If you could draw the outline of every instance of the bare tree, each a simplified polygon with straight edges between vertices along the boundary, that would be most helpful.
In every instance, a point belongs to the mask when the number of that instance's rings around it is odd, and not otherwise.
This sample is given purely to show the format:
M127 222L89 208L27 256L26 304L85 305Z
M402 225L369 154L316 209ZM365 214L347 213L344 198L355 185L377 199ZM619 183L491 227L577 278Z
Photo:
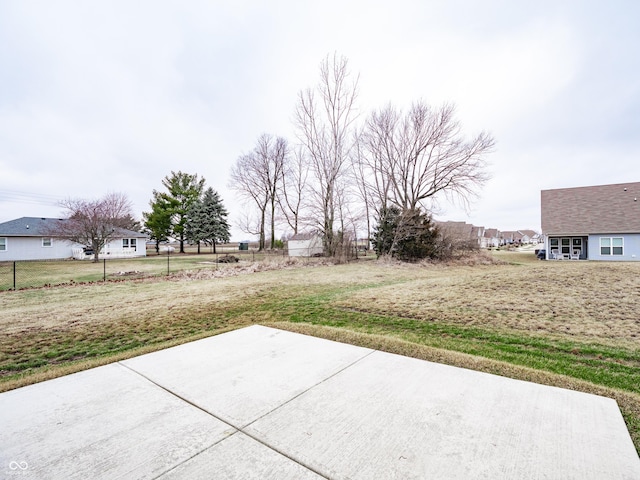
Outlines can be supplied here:
M231 178L229 186L246 199L255 204L258 209L260 218L259 227L259 250L265 249L266 239L266 223L268 217L270 221L270 248L274 248L275 240L275 227L276 207L278 203L277 196L282 178L286 158L288 154L288 148L286 139L279 137L274 137L268 134L263 134L259 138L253 151L238 158L231 172Z
M126 195L121 193L111 193L98 200L72 199L63 200L60 204L64 209L66 218L58 221L48 229L47 236L63 238L69 241L92 247L94 254L94 261L98 261L100 251L109 241L121 235L121 230L131 226L131 204Z
M459 122L454 118L455 107L447 104L435 110L423 102L416 102L403 117L392 105L371 114L366 124L364 136L369 159L368 166L373 174L373 185L381 202L381 208L387 208L386 200L404 210L414 211L427 200L441 193L452 199L459 200L466 206L477 193L477 189L485 183L489 176L485 172L486 163L485 157L493 148L495 143L492 136L484 132L469 140L464 138Z
M363 212L359 217L364 219L366 227L367 249L372 235L371 226L371 220L374 212L377 212L381 202L377 201L375 194L376 190L369 182L371 176L375 179L375 176L369 174L373 171L369 166L369 159L365 156L365 152L363 148L363 142L357 132L354 142L354 146L351 157L351 169L352 189L354 193L359 199ZM356 240L357 242L357 228L355 228Z
M282 177L278 194L278 200L280 208L289 226L293 231L294 235L299 233L304 194L307 187L307 183L309 171L305 154L302 148L298 148L293 151L293 156L288 156L282 172Z
M320 82L315 90L309 89L300 92L295 112L299 138L306 150L315 182L312 184L313 200L321 218L320 230L323 235L325 253L332 256L335 252L334 227L336 212L337 185L345 173L349 152L352 146L351 132L357 115L355 103L358 89L358 78L352 79L348 67L348 60L335 54L325 58L320 65Z

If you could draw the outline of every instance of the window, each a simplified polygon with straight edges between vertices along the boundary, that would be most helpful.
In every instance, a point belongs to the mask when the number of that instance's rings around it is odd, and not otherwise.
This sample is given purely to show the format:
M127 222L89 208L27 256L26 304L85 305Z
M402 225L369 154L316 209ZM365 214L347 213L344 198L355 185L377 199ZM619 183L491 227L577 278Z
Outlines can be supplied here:
M136 248L136 239L134 238L131 239L123 238L123 244L122 242L123 249L131 249L135 250Z
M612 238L612 241L613 255L623 255L623 238L619 237L617 238Z
M7 249L7 238L5 237L0 237L0 251L6 251Z
M42 247L52 247L52 238L48 237L43 237L42 240Z
M604 256L605 255L623 255L623 237L601 237L600 240L600 254Z

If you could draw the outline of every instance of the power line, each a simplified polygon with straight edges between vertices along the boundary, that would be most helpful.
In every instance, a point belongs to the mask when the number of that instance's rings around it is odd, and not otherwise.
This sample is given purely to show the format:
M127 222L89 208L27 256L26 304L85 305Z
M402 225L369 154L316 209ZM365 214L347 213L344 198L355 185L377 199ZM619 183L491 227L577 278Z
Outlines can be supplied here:
M0 192L0 202L6 202L26 204L32 204L54 206L58 206L60 202L66 198L62 196L38 193L26 192L2 189Z

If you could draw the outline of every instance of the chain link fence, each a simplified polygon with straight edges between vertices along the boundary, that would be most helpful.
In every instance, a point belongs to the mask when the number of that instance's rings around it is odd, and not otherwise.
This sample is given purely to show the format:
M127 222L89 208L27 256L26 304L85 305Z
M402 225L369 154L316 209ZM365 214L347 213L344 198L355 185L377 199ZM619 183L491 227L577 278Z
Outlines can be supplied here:
M102 258L97 262L90 260L57 260L0 262L0 291L63 285L111 281L169 275L183 271L192 271L206 269L217 269L226 264L235 264L241 262L277 261L277 259L297 258L302 264L323 261L320 255L308 257L304 252L295 252L286 250L276 251L240 250L221 253L194 253L178 254L174 252L149 253L146 257L123 259ZM347 261L367 254L353 249L340 260Z

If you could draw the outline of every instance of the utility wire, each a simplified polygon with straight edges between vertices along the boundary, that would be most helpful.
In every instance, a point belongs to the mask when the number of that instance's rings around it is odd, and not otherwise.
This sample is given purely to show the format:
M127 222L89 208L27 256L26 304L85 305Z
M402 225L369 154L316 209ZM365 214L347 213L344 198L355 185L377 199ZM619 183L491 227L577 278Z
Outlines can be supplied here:
M16 191L12 190L0 189L0 202L8 202L26 204L33 204L55 206L59 205L60 201L64 200L66 197L55 195L27 192Z

